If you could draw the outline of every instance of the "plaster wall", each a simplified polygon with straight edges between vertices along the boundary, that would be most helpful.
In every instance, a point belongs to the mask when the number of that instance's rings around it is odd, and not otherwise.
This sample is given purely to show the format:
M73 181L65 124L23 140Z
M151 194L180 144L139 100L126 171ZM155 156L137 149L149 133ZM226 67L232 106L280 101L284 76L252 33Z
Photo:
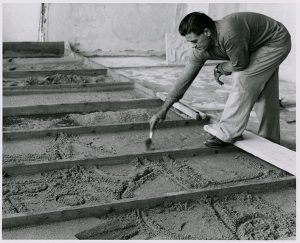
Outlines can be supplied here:
M3 42L16 41L37 41L38 39L39 21L41 4L13 4L7 3L2 5L3 20L2 24L3 28Z
M175 27L176 11L176 4L96 4L92 3L86 4L60 4L52 3L49 9L49 21L48 37L50 41L58 40L65 40L77 45L78 49L87 52L100 51L124 51L128 50L143 51L163 51L165 43L164 40L165 32L174 31Z

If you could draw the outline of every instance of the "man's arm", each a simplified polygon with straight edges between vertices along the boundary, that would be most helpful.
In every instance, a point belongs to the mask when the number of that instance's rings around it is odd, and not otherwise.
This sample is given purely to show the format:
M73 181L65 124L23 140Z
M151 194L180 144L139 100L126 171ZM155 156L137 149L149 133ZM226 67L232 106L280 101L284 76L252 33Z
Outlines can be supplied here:
M179 78L177 80L174 87L172 89L168 94L164 103L161 109L167 112L169 109L173 104L181 99L187 90L198 74L204 64L204 61L202 65L194 65L190 63L188 63L185 67L183 72Z
M152 117L150 121L150 129L153 130L153 129L157 123L165 119L165 117L168 111L172 105L180 99L181 99L184 94L194 80L195 78L198 74L205 62L205 60L203 60L203 62L197 64L193 64L190 62L186 65L184 70L180 77L177 80L174 87L172 89L168 94L166 99L159 112Z

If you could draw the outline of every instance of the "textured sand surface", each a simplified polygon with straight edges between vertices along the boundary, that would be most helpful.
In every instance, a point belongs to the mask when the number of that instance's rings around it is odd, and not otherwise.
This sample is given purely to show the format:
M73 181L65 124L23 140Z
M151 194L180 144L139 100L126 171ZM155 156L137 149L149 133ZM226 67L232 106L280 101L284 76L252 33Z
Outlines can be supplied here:
M161 108L153 108L145 109L133 109L118 111L99 112L85 113L86 114L80 113L61 114L53 115L43 115L29 116L7 117L3 117L3 130L45 129L50 128L60 127L79 126L88 126L106 124L128 123L141 122L146 122ZM182 119L180 116L173 112L169 111L167 115L166 120L175 119Z
M134 91L115 91L111 92L86 92L70 93L48 94L27 95L9 96L3 96L3 107L12 107L16 106L19 107L33 105L40 105L63 104L69 103L88 102L97 102L104 101L121 100L130 99L143 98Z
M99 156L117 155L146 152L145 141L149 135L149 130L134 130L124 132L100 134L84 134L79 136L62 133L55 136L30 139L31 138L12 141L6 141L3 145L3 163L9 164L22 163L26 161L51 160L78 158L83 158ZM204 146L202 142L210 136L199 126L187 126L189 127L167 128L160 128L154 133L153 142L154 143L153 150L184 148L188 146Z

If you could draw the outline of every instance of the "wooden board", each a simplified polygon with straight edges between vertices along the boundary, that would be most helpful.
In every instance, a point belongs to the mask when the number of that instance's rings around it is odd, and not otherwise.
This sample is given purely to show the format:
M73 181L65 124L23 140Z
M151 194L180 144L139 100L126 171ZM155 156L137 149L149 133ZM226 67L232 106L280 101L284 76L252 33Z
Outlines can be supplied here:
M5 141L14 139L33 138L37 137L39 138L45 136L51 136L55 135L59 133L65 133L77 135L79 134L98 133L106 133L127 131L136 130L140 130L149 129L149 122L136 122L134 123L128 123L112 124L89 126L85 126L63 127L59 128L39 129L24 130L8 131L3 131L3 138ZM188 120L168 120L161 123L159 127L166 128L170 128L186 126L196 126L194 125L202 126L205 124L205 120L198 120L190 119Z
M98 165L99 166L108 165L125 164L137 158L142 158L155 159L160 158L165 155L175 156L179 158L181 157L203 155L210 155L216 153L230 153L238 149L234 147L229 147L221 151L214 149L203 147L196 146L198 147L188 147L184 149L175 149L163 150L147 151L140 153L134 153L122 155L118 155L99 157L76 159L69 159L49 161L37 161L25 162L18 164L10 165L4 164L2 167L4 173L10 176L14 175L39 173L40 172L55 170L69 168L79 165L84 166Z
M206 114L193 108L190 106L180 101L173 104L173 107L177 109L191 117L195 119L205 119L207 117ZM156 95L159 98L164 101L166 100L166 95L162 94L164 93L157 92Z
M132 100L105 101L99 102L88 102L70 103L64 104L42 105L23 106L9 107L3 107L3 117L10 116L28 115L43 114L54 114L61 113L84 112L109 111L115 111L129 109L157 107L162 105L161 99L134 99Z
M197 110L191 106L181 101L180 101L173 104L173 108L174 108L185 114L194 119L206 119L207 117L207 115L199 110ZM146 96L147 97L155 97L159 98L163 101L167 100L166 99L166 95L160 92L156 92L149 88L148 88L137 82L135 82L135 89L140 93Z
M137 199L138 198L130 199L124 199L105 204L97 204L89 206L77 206L70 208L60 208L56 210L33 213L22 213L2 215L2 227L7 228L28 225L41 224L59 221L65 221L77 218L88 217L100 217L113 212L120 213L132 210L147 208L151 208L170 203L184 202L190 200L195 200L201 196L206 195L210 197L216 196L220 196L238 193L259 193L267 191L275 191L283 188L294 187L296 183L296 178L292 176L291 177L275 179L265 179L259 182L247 182L232 186L225 185L217 186L213 188L209 188L169 193L159 196Z
M239 148L265 161L279 168L292 174L292 175L296 175L296 152L295 152L268 140L253 133L248 131L244 131L243 136L243 140L237 141L232 144ZM209 126L204 126L204 130L215 136L215 131Z
M9 71L4 71L3 74L3 78L20 78L29 77L44 76L48 76L58 74L63 74L68 75L72 74L74 75L89 76L93 76L106 75L107 73L107 69L105 68L99 68L97 69L64 69L58 70L60 69L54 70L23 70L17 71L19 70Z
M107 91L111 91L130 90L134 90L134 85L132 82L108 83L98 83L76 84L68 84L46 85L39 85L8 87L3 87L3 96L13 95L17 95L40 94L58 93L73 92L84 92Z
M14 57L20 58L41 57L63 57L64 55L64 42L3 42L3 57L6 58L16 58Z

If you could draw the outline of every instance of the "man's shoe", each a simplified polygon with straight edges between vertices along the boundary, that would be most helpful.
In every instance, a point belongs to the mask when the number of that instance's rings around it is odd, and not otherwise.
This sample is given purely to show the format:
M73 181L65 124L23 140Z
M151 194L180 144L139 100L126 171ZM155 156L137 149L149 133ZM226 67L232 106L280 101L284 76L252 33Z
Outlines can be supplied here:
M204 142L204 143L207 147L216 148L221 148L227 146L229 143L224 142L216 137L214 136L212 137Z

